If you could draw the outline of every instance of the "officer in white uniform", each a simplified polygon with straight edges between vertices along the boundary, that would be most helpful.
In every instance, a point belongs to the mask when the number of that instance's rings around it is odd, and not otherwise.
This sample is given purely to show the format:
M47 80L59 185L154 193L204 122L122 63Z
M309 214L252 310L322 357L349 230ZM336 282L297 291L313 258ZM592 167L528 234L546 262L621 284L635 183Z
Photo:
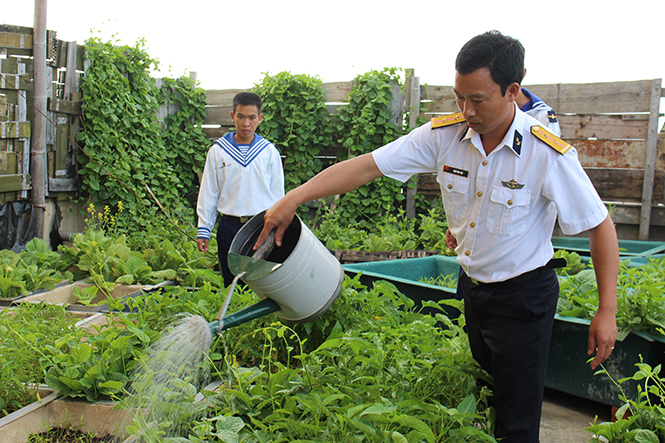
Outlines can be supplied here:
M371 153L334 165L289 193L266 212L264 228L255 246L260 245L272 229L277 229L276 242L278 246L298 206L308 201L350 191L378 177L386 176L405 181L415 173L437 173L450 230L458 242L458 260L464 272L461 281L464 293L467 328L473 356L494 378L494 404L497 414L495 436L505 443L537 443L548 350L558 294L558 282L554 268L551 235L557 218L566 235L588 230L599 292L599 308L589 328L588 352L597 354L591 364L593 370L611 354L616 338L616 285L619 262L618 242L612 221L580 164L575 149L543 128L537 121L520 111L515 103L524 71L524 49L519 41L492 31L475 37L465 44L456 59L455 94L461 113L437 118L407 135Z

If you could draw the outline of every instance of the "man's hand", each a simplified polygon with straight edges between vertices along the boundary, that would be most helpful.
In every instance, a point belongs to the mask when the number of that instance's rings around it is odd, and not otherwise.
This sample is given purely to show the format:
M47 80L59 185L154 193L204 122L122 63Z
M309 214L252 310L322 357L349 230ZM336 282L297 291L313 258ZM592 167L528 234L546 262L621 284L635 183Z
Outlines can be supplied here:
M594 370L610 356L614 348L617 337L617 330L615 312L612 310L603 310L599 309L591 322L589 330L588 349L588 355L592 355L595 350L596 354L594 359L591 363L591 368Z
M449 229L447 229L446 234L446 244L450 249L454 251L458 245L456 238L454 237Z
M264 227L253 248L255 250L263 243L272 230L276 228L275 244L281 247L284 233L291 222L299 205L306 202L338 194L349 192L383 175L375 162L371 153L367 153L335 164L325 169L304 184L290 191L280 200L267 210L264 216Z
M199 251L204 252L208 252L208 244L209 240L207 239L197 239L197 244Z
M596 277L599 297L598 308L589 328L588 349L588 354L592 355L595 351L596 355L591 364L591 368L595 369L609 357L615 345L617 334L616 320L617 300L617 281L619 266L619 248L615 228L611 219L608 215L605 220L597 226L589 231L590 251Z
M292 204L288 195L281 199L265 212L264 217L264 226L253 248L255 251L263 243L273 229L276 229L275 238L275 246L282 246L283 237L286 230L294 218L297 205Z

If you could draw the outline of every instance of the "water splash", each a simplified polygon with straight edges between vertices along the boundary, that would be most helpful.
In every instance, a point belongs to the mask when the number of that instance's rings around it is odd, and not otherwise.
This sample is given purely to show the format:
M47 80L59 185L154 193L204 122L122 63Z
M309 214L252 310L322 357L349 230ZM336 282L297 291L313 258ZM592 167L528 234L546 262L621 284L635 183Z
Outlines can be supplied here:
M200 417L205 411L205 402L197 401L196 395L209 380L208 352L212 344L213 337L208 323L201 315L181 314L172 326L161 338L148 348L145 355L130 374L131 384L128 397L121 403L121 408L133 411L144 411L143 414L134 413L134 423L128 427L130 432L146 441L160 441L165 437L178 436L186 424Z

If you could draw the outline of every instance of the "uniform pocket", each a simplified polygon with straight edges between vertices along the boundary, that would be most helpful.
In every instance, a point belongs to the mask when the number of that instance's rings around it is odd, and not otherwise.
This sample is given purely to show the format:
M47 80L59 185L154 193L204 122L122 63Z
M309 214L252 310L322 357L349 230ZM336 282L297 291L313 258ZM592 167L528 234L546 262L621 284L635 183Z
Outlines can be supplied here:
M523 189L512 189L500 186L494 186L490 194L490 199L486 227L489 232L495 235L503 236L518 235L524 232L526 225L526 220L531 199L531 191Z
M441 188L445 212L449 222L457 225L462 218L467 206L467 196L469 188L469 178L461 176L445 173L439 173L437 179Z

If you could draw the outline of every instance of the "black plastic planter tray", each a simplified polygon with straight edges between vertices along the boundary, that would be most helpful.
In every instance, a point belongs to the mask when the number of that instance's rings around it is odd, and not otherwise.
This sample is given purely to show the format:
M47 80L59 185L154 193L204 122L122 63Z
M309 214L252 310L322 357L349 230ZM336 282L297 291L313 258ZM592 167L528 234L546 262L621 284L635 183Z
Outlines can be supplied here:
M620 391L608 376L603 374L594 375L596 371L592 370L588 364L587 345L590 320L559 316L558 314L555 318L549 355L546 378L546 387L611 406L621 406ZM629 334L622 342L617 341L613 353L603 365L614 380L632 376L637 370L636 364L640 362L640 358L653 367L665 363L665 338L652 336L638 332ZM638 400L637 382L631 380L620 386L629 399Z

